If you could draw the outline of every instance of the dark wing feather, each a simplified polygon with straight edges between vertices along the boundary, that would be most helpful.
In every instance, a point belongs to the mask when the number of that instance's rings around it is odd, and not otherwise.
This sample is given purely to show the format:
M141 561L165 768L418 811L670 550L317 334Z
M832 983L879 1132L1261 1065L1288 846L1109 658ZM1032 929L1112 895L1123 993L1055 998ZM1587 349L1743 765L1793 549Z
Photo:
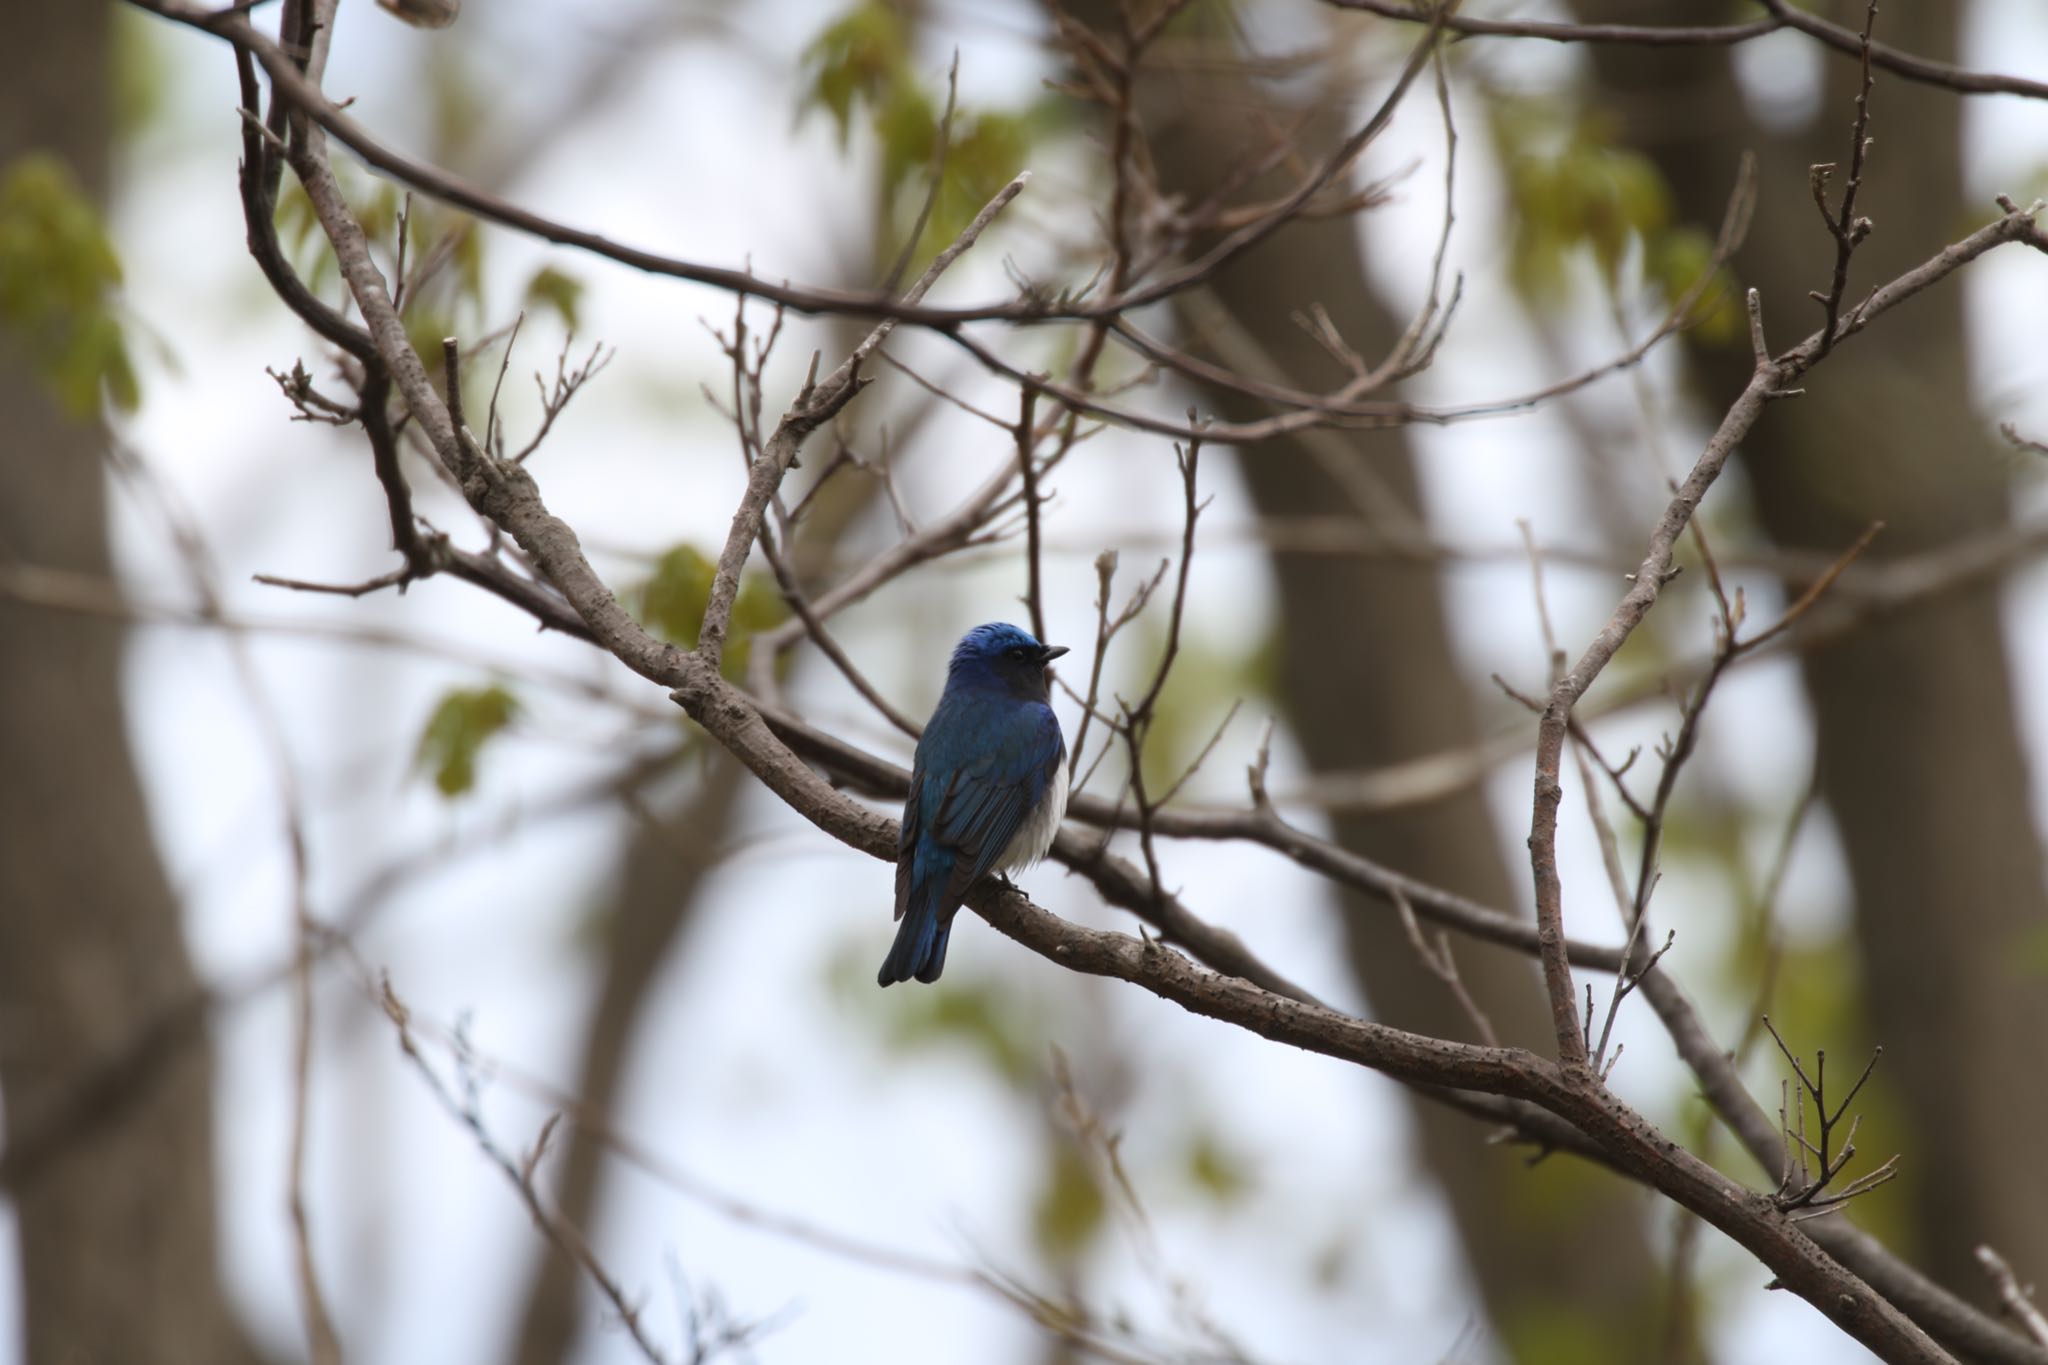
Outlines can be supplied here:
M1045 705L1023 706L1010 702L973 717L983 743L974 757L960 767L932 822L933 839L966 855L953 865L947 898L956 900L994 865L1043 796L1065 749L1055 714Z
M914 871L914 852L917 846L923 821L925 775L923 753L921 746L913 765L910 793L905 805L899 832L899 848L895 878L894 919L901 920L908 906Z

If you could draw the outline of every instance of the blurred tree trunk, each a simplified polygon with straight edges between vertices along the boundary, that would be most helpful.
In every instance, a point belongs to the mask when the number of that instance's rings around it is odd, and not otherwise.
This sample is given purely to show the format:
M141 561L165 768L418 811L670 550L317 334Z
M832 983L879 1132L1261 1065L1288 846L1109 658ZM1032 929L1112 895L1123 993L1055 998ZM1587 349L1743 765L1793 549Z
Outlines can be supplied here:
M1489 1319L1508 1352L1522 1360L1642 1360L1647 1354L1657 1286L1634 1193L1569 1161L1530 1168L1493 1147L1473 1121L1420 1101L1413 1105L1420 1156L1447 1196ZM1479 741L1476 720L1449 636L1436 570L1426 564L1276 553L1285 705L1291 725L1317 771L1366 768ZM1290 315L1322 303L1352 347L1375 359L1393 344L1401 328L1367 283L1357 225L1348 218L1295 222L1224 271L1205 294L1178 307L1181 344L1241 371L1315 388L1344 377ZM1194 204L1313 109L1293 171L1253 183L1238 196L1251 201L1279 193L1349 130L1338 122L1376 94L1326 99L1268 91L1237 64L1234 45L1178 52L1193 59L1142 84L1138 105L1165 189ZM1322 433L1277 440L1241 451L1240 465L1262 517L1354 515L1379 537L1411 543L1427 534L1411 453L1402 434ZM1339 817L1334 830L1343 846L1492 904L1515 904L1514 881L1481 792L1472 791L1432 806L1391 815ZM1442 984L1423 969L1389 910L1346 893L1342 908L1349 964L1382 1020L1434 1034L1469 1038L1474 1030ZM1539 980L1531 962L1518 955L1461 943L1458 966L1505 1040L1550 1048ZM1222 391L1205 394L1202 406L1234 419L1265 415L1256 404ZM1103 21L1100 5L1079 11Z
M743 767L713 745L698 763L695 755L685 761L701 771L687 791L657 809L641 809L620 859L617 892L606 923L600 979L574 1091L588 1115L609 1120L621 1097L620 1086L655 979L693 916L704 879L713 870L745 788ZM582 1271L549 1244L542 1248L527 1288L524 1315L511 1357L519 1365L557 1365L575 1359L579 1334L594 1319L581 1285ZM825 488L806 508L792 566L801 580L831 559L844 536L879 496L879 484L864 478L841 477ZM571 1225L590 1230L601 1206L605 1183L605 1147L580 1125L571 1126L554 1198ZM856 343L861 332L842 326L847 348Z
M1957 590L1803 657L1804 680L1816 719L1820 788L1836 820L1853 884L1868 1018L1908 1113L1903 1146L1917 1260L1944 1285L1989 1301L1970 1251L1981 1240L2002 1249L2026 1278L2048 1276L2048 1178L2038 1134L2048 1129L2048 1077L2037 1054L2048 1033L2048 993L2015 966L2022 940L2048 923L2042 864L2001 621L1999 584ZM1806 396L1773 406L1742 449L1761 522L1781 546L1836 555L1877 519L1887 524L1871 554L1898 557L1994 532L2008 523L2008 464L1971 402L1963 288L1954 281L1913 301L1908 313L1848 342L1805 382ZM1846 174L1858 63L1827 53L1820 111L1803 130L1763 130L1747 113L1725 49L1593 48L1600 97L1671 182L1685 218L1717 223L1743 149L1760 153L1759 211L1735 273L1761 291L1769 343L1781 349L1820 326L1823 313L1806 291L1827 288L1835 253L1807 191L1810 164L1840 162L1829 189L1836 203ZM1847 305L1993 212L1962 200L1961 96L1878 73L1872 104L1872 149L1857 209L1876 224L1853 264ZM1939 60L1954 60L1963 5L1886 5L1876 28L1881 41ZM1748 348L1691 351L1702 403L1716 409L1748 376ZM1657 5L1654 23L1710 23L1726 18L1720 4ZM1580 0L1588 19L1644 18L1644 7L1619 0ZM2016 342L2038 324L2016 308L1999 321ZM1836 7L1839 22L1860 25L1861 5ZM1845 1040L1797 1038L1805 1051Z
M684 760L701 773L681 797L639 812L623 855L618 888L605 923L602 970L575 1090L585 1114L609 1122L620 1098L620 1087L649 992L680 933L691 918L703 880L714 867L730 825L744 769L720 750ZM543 1245L525 1296L525 1313L512 1357L521 1365L550 1365L571 1359L581 1329L594 1319L581 1295L582 1270L549 1244ZM588 1229L599 1205L606 1148L582 1123L571 1124L554 1194L559 1211L575 1226Z
M188 1015L198 990L128 748L120 693L121 631L115 624L0 602L0 1075L10 1149L35 1134L37 1154L11 1189L18 1225L29 1362L216 1364L254 1359L217 1281L212 1135L212 1057L205 1043L164 1046L126 1092L94 1106L73 1106L80 1085L168 1020ZM0 405L7 447L0 454L0 557L102 577L110 576L99 425L66 418L12 347L0 342ZM109 4L9 5L10 39L0 45L0 170L31 149L59 155L95 199L105 197L109 144Z

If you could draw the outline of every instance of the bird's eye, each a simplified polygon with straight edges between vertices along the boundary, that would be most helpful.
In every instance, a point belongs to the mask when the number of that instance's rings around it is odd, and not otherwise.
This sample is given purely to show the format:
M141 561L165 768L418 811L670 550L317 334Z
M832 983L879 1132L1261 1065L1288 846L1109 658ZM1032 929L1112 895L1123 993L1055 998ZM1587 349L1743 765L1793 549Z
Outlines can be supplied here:
M1028 651L1022 646L1013 646L1008 649L1007 653L1014 658L1021 659L1025 657Z

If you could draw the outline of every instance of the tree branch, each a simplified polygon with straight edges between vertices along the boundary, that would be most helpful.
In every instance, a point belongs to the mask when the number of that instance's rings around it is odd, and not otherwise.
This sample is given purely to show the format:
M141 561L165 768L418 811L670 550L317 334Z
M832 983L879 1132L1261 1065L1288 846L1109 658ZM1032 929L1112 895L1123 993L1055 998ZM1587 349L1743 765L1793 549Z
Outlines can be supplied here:
M1742 24L1714 26L1650 26L1532 21L1509 21L1452 15L1443 27L1461 37L1529 38L1556 42L1658 47L1679 46L1735 46L1790 27L1836 51L1853 56L1859 54L1859 33L1799 9L1786 0L1757 0L1771 17ZM1912 81L1942 87L1960 94L2012 94L2035 99L2048 99L2048 84L2026 78L1974 71L1873 44L1871 61L1882 69ZM1324 0L1334 8L1358 10L1413 23L1429 23L1433 11L1396 0Z

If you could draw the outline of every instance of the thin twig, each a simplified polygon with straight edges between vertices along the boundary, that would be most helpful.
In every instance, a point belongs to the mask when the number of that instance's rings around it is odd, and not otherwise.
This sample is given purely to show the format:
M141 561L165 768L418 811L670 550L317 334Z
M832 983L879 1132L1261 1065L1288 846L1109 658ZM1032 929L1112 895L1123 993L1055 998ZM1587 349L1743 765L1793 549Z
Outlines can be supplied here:
M442 1108L468 1130L479 1151L508 1179L538 1228L558 1250L580 1268L609 1304L641 1355L652 1365L669 1365L669 1357L653 1343L641 1321L641 1306L629 1302L620 1284L604 1266L583 1234L547 1206L534 1181L534 1173L544 1156L560 1114L553 1113L544 1124L533 1147L517 1161L500 1147L485 1126L474 1096L460 1100L420 1050L412 1034L410 1009L398 998L386 973L381 980L381 1006L395 1031L400 1050L422 1078Z
M526 309L521 309L512 321L512 332L506 336L506 348L498 360L498 379L492 382L492 403L483 415L483 448L495 454L504 439L498 427L498 397L506 385L506 370L512 369L512 348L518 345L518 329L526 324Z
M778 549L773 531L764 525L760 539L764 556L775 575L784 600L803 624L805 632L861 696L892 726L914 740L922 734L922 728L888 701L864 675L830 633L802 590L786 557Z
M884 341L895 325L892 318L879 323L830 376L819 382L815 354L805 382L750 469L747 488L736 511L716 567L695 652L714 668L720 663L743 566L750 553L772 499L805 439L844 408L868 382L859 371L868 354ZM911 302L923 297L944 271L978 240L984 230L1027 184L1031 174L1026 170L1002 188L923 273L904 296Z
M1490 1018L1467 989L1457 969L1448 935L1440 930L1433 945L1425 940L1412 905L1406 895L1396 889L1392 898L1401 925L1411 947L1428 971L1446 985L1472 1025L1479 1040L1489 1046L1498 1046L1499 1040Z
M895 293L914 256L943 188L946 165L951 148L953 124L956 112L960 58L956 47L948 70L946 102L938 124L927 190L915 219L903 243L899 254L881 283L878 292L887 296Z
M1014 434L1021 480L1026 531L1027 589L1025 598L1033 637L1043 642L1046 636L1041 588L1041 500L1037 482L1035 412L1037 393L1027 387L1020 394L1020 411Z
M1988 1245L1980 1244L1975 1250L1976 1257L1997 1291L2003 1305L2034 1341L2048 1347L2048 1315L2033 1301L2031 1286L2022 1287L2011 1267L1997 1251Z
M1856 101L1849 172L1838 213L1831 214L1826 201L1826 181L1837 167L1831 162L1810 167L1809 191L1837 247L1829 291L1810 295L1823 306L1825 313L1821 344L1813 360L1823 359L1834 346L1851 256L1872 229L1871 219L1855 217L1855 203L1862 179L1865 157L1869 148L1869 100L1873 86L1871 34L1879 7L1878 0L1867 0L1864 25L1859 36L1861 79Z
M1153 817L1157 807L1148 797L1143 768L1144 746L1151 733L1160 696L1177 661L1198 519L1207 501L1198 497L1197 476L1201 442L1195 440L1174 449L1183 488L1183 528L1180 559L1168 616L1167 635L1149 685L1135 704L1123 704L1120 730L1129 752L1129 787L1137 814L1141 848L1156 899L1163 895L1153 837Z

